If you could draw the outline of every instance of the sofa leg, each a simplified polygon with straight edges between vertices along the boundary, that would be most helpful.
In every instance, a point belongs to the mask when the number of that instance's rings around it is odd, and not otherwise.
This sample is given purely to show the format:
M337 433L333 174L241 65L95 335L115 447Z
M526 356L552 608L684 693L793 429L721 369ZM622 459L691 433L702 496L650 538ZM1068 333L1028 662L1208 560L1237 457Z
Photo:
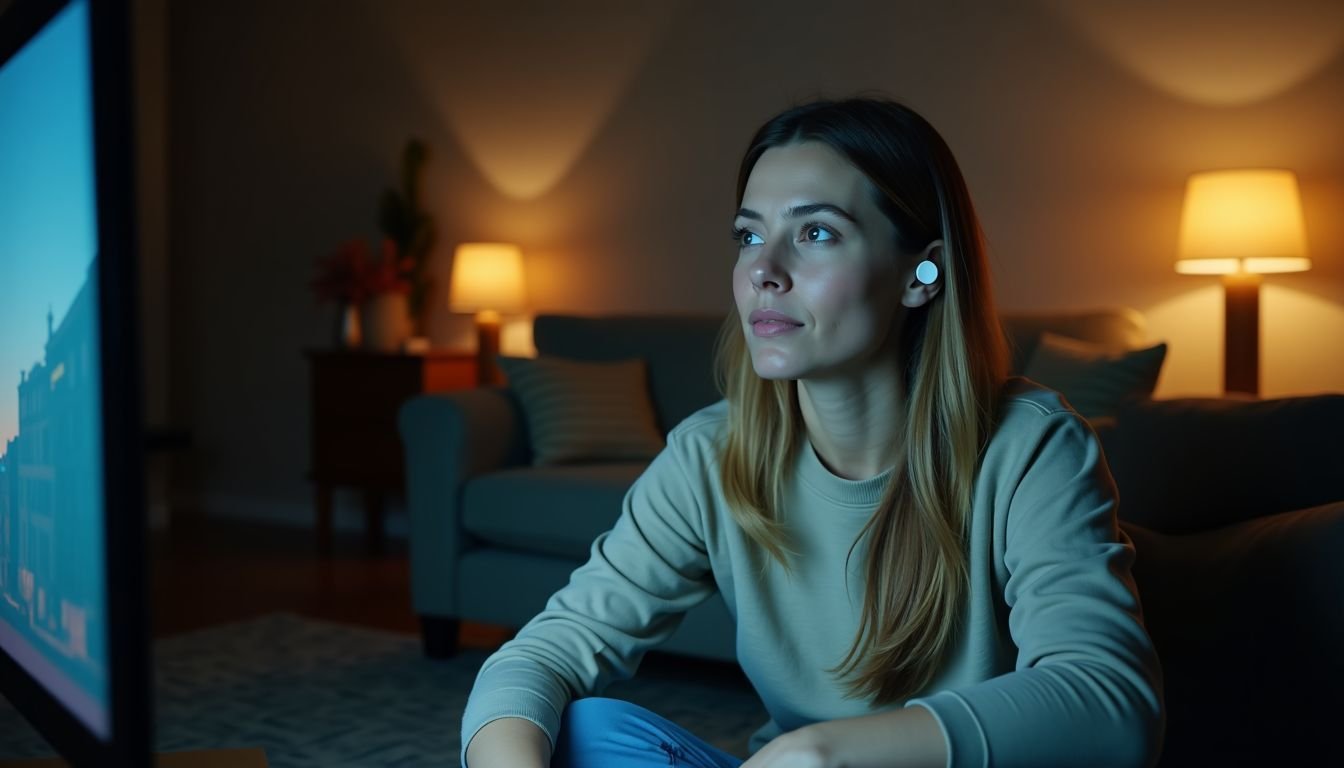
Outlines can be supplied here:
M420 615L424 654L430 658L449 658L457 654L458 642L459 620L455 618L429 615Z

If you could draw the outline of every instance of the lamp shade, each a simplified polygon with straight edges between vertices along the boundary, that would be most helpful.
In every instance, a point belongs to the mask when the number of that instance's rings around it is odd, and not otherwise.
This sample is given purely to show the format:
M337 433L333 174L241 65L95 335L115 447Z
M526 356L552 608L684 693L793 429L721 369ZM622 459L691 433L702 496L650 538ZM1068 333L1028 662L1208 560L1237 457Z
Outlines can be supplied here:
M1232 170L1197 173L1191 176L1187 183L1180 229L1179 258L1175 266L1178 272L1195 274L1258 273L1303 271L1309 269L1300 196L1295 175L1287 170Z
M522 311L524 294L521 251L516 245L500 243L464 243L456 247L452 271L449 300L450 310L454 312L470 313L488 311L505 313Z

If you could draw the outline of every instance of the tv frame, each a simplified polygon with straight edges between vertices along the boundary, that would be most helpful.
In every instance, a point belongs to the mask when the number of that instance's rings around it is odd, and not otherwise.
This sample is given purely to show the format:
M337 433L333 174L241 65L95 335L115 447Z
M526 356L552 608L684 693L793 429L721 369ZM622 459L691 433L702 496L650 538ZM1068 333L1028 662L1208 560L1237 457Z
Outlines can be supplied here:
M144 485L145 432L142 417L135 206L134 121L130 35L130 6L128 0L83 0L88 3L97 212L98 278L102 395L107 650L111 738L102 741L7 654L0 651L0 688L52 747L74 766L148 766L151 762L153 702L149 644L151 636L147 563L147 520ZM15 0L6 7L0 3L0 65L8 61L74 0Z

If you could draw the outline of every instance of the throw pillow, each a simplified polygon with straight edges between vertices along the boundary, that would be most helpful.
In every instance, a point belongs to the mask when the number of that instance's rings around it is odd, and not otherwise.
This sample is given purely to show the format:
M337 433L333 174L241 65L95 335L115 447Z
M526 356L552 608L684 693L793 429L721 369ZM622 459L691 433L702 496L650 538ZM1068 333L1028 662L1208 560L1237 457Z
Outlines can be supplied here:
M665 446L649 396L644 360L635 358L612 362L587 362L547 356L534 358L498 357L500 366L520 400L529 429L533 451L533 466L600 460L650 460Z
M1091 420L1115 415L1121 403L1131 399L1152 397L1167 350L1165 343L1142 349L1114 352L1102 346L1044 331L1024 371L1024 376L1059 392L1080 415Z

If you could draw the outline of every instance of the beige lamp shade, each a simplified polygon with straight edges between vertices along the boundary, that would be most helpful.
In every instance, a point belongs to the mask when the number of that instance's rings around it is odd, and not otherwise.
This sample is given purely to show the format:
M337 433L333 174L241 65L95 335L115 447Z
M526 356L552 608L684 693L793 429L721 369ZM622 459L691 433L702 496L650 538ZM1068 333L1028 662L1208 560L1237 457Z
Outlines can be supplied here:
M486 312L509 313L522 311L524 302L524 290L521 251L516 245L500 243L464 243L456 247L452 271L449 300L450 311L465 313Z
M1176 264L1176 272L1195 274L1262 273L1304 271L1311 267L1307 252L1299 190L1295 174L1285 170L1230 170L1194 174L1188 179L1180 228L1179 258Z

